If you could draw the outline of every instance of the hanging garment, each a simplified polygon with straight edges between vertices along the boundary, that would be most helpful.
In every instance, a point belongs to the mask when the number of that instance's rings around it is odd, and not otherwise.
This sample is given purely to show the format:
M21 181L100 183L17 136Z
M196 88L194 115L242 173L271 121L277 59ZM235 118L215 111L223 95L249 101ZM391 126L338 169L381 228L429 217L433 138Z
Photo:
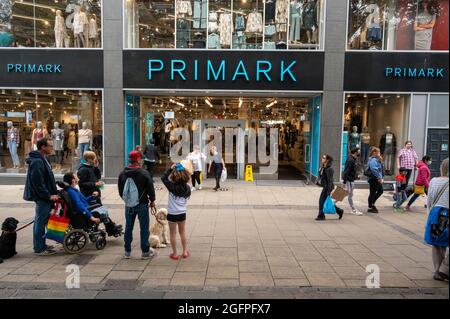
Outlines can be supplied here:
M177 1L177 6L176 8L178 16L183 15L187 15L192 16L193 12L192 13L192 8L191 1L186 1L182 0L184 1Z
M76 135L75 131L70 131L69 134L67 145L68 148L72 150L76 148Z
M218 32L219 29L218 24L218 16L216 12L211 12L210 14L209 12L209 17L208 28L209 32L214 33L214 32Z
M291 3L290 8L290 37L290 41L299 41L300 39L301 33L300 35L301 30L302 20L302 5L298 2L296 1Z
M251 12L248 16L247 23L246 32L251 33L262 33L263 31L263 18L261 13L257 12Z
M193 24L193 28L197 29L202 28L202 29L206 28L207 24L207 17L208 11L207 0L195 0L194 3L194 16L193 20L194 20Z
M92 39L96 39L98 36L98 31L97 22L96 20L92 18L89 23L89 38Z
M219 21L220 43L223 46L231 46L232 28L232 21L231 14L227 13L220 14Z
M75 13L74 18L73 26L74 30L74 34L79 34L84 32L85 30L85 25L88 24L89 24L89 22L85 13L83 12L78 12L80 13Z
M233 36L233 49L246 49L247 47L247 42L246 44L247 37L246 37L244 32L243 31L239 31L234 35Z
M213 33L208 36L208 49L219 49L221 48L220 43L220 37L218 34L214 33Z
M382 33L381 28L377 25L371 25L371 26L367 31L366 36L366 40L369 41L373 42L377 42L382 40Z
M245 20L243 16L241 15L237 15L235 21L235 27L236 31L241 31L245 30Z
M310 1L304 4L303 15L303 21L305 29L310 30L315 30L317 27L317 5L315 1Z
M264 49L267 50L274 50L276 49L276 45L275 42L264 42Z
M270 37L276 34L276 26L274 25L265 25L264 32L264 33L266 37Z
M433 33L433 29L429 27L429 29L417 31L415 33L415 50L431 50L431 46ZM436 15L431 14L426 12L423 12L418 14L416 18L416 22L420 27L420 25L429 24L433 22L436 18Z
M274 21L275 19L275 0L267 0L265 4L265 15L266 21Z
M56 47L59 48L63 47L64 45L64 36L65 38L67 32L66 31L65 26L64 17L60 16L61 15L56 15L55 20L55 27L54 25L55 37Z
M276 7L275 20L278 33L279 32L287 32L288 13L289 7L289 0L277 0L276 3Z
M177 45L176 43L177 48L188 48L190 39L189 25L189 21L185 19L178 19L177 22Z

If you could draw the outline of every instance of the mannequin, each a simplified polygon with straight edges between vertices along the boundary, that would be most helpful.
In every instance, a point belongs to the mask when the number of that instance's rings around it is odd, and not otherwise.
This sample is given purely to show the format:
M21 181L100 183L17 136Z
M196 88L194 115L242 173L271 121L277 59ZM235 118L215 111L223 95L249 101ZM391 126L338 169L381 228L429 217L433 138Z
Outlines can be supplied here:
M15 169L20 167L20 162L19 157L17 153L20 143L20 139L19 130L13 126L13 122L9 121L7 123L8 130L7 133L7 143L13 163L13 168L16 168Z
M370 14L366 17L366 27L367 29L366 40L370 42L377 42L382 40L382 33L380 23L380 9L378 5L376 4L371 4L366 7L365 11Z
M287 32L288 14L290 5L289 0L276 0L275 11L275 17L276 27L278 34L279 40L283 39L282 34L282 33Z
M97 18L95 14L94 13L91 17L91 18L89 21L89 46L93 48L97 48L98 46L98 33Z
M46 129L43 128L42 123L41 121L38 121L36 125L36 127L33 131L31 141L32 145L32 149L33 151L37 151L37 141L43 138L48 134L46 130Z
M349 149L350 151L355 148L360 148L360 135L358 132L358 128L357 126L353 126L353 130L351 134L349 136Z
M25 136L24 149L23 157L24 155L25 159L29 153L30 153L32 149L32 145L31 142L33 130L31 126L28 125L24 127L23 136Z
M302 14L303 7L300 1L298 0L292 0L290 6L290 36L289 38L291 42L295 42L299 41L301 36Z
M317 5L315 1L316 0L307 0L304 5L303 10L303 23L306 30L307 35L308 43L315 43L316 42L314 38L315 31L317 30Z
M384 159L384 163L386 172L386 175L391 175L393 174L393 170L394 160L396 152L396 138L394 134L391 130L391 126L387 126L386 128L386 132L381 138L380 143L380 147L381 153Z
M78 140L80 152L80 160L83 159L84 152L92 148L92 130L88 129L88 127L87 122L83 122L82 125L82 129L79 130L78 135Z
M431 46L433 34L433 30L436 22L436 14L430 12L432 8L430 3L425 3L424 1L420 1L417 15L414 23L415 39L415 50L431 50Z
M69 150L69 151L66 156L66 159L68 156L70 152L70 155L73 155L76 148L76 130L72 125L68 134L67 147Z
M360 134L361 144L361 160L364 165L368 159L368 155L370 150L370 145L371 135L370 135L368 127L364 127L363 129L363 133Z
M56 162L55 169L57 170L61 170L61 164L62 166L64 147L63 148L64 138L64 130L60 128L60 126L59 122L55 122L54 124L54 128L51 132L51 136L53 140L54 144L54 149L56 157Z
M86 31L88 31L85 26L89 24L89 22L86 15L81 9L78 5L75 9L75 11L72 29L73 29L75 42L75 47L86 47Z
M67 32L66 30L64 18L60 9L56 11L55 22L54 30L55 32L55 38L56 48L60 48L64 47L64 40L67 36Z

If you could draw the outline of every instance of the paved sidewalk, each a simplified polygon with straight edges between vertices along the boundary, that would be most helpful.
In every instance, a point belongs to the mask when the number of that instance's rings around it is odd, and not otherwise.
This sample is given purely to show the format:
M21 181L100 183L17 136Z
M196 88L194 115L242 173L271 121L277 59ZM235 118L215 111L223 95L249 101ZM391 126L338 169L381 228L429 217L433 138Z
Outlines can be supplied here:
M195 191L190 199L187 226L191 256L188 260L174 261L168 258L170 248L160 249L157 256L149 261L139 260L139 228L135 226L132 260L122 260L123 239L109 239L107 247L101 252L91 245L81 256L66 255L62 250L56 256L36 257L32 251L32 228L20 232L17 247L19 255L0 265L0 298L21 298L32 297L55 296L58 290L85 298L113 297L134 292L129 296L152 296L156 298L169 298L173 296L195 295L201 298L226 296L248 298L262 295L271 298L279 295L288 298L328 298L353 295L398 298L428 297L433 298L448 298L448 283L435 282L432 278L431 248L422 243L423 229L427 217L423 200L419 200L411 212L399 214L393 212L391 194L385 193L378 203L380 214L359 216L345 214L342 221L331 215L326 222L314 222L320 189L313 186L300 187L288 186L258 186L254 183L229 181L229 192L214 192L208 181L202 191ZM29 221L34 215L34 205L21 201L23 186L0 186L0 220L10 216ZM123 206L114 185L109 185L105 188L103 201L110 209L110 216L117 222L124 223ZM78 264L81 270L81 290L64 290L67 264ZM366 265L375 264L380 267L380 289L366 289ZM355 204L362 209L366 207L367 190L356 190ZM158 206L166 207L167 191L157 191ZM349 211L347 202L339 205Z

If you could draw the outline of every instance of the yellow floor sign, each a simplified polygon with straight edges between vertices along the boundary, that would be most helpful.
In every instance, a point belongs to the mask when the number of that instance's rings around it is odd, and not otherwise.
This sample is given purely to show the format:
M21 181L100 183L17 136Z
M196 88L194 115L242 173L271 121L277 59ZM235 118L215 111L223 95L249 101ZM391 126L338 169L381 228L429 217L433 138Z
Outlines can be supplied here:
M253 172L252 165L246 165L245 177L245 181L248 182L253 182L254 180L253 176Z

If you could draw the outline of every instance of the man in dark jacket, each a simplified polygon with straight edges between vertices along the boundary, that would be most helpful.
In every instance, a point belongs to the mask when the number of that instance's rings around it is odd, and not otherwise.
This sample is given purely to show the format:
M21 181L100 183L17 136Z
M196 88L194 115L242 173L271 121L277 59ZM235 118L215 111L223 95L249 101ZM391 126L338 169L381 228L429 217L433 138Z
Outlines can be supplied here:
M352 210L352 214L360 216L364 214L355 208L353 200L354 188L354 182L358 179L357 168L357 160L360 156L361 152L359 148L355 148L351 150L351 155L347 159L345 164L345 168L343 174L343 181L347 191L348 191L348 201L350 205Z
M319 172L320 184L322 186L322 190L319 201L319 213L315 220L318 221L324 221L326 218L323 210L325 202L328 196L330 196L335 187L334 182L334 171L332 167L333 163L333 158L327 154L322 157L322 167ZM344 211L336 206L335 206L337 214L339 215L339 219L343 219L342 218Z
M138 191L139 204L134 207L125 207L125 217L126 221L124 241L125 241L125 251L124 258L130 258L131 254L131 244L133 239L132 235L136 216L138 216L140 227L142 258L147 259L153 257L154 253L150 248L149 240L150 234L149 228L150 224L149 209L149 202L151 207L155 207L155 192L152 178L148 172L142 168L142 156L140 152L136 151L132 151L129 155L129 161L130 163L119 176L118 184L119 194L123 199L124 190L127 179L131 178L134 182Z
M92 196L94 192L99 192L99 199L101 193L100 186L101 188L104 184L101 180L101 172L97 165L97 161L95 152L87 151L83 154L84 162L78 170L77 175L79 179L79 184L80 192L86 197Z
M160 156L156 146L155 147L154 140L151 140L150 143L145 148L143 153L144 157L145 164L149 173L153 180L153 171L156 164L157 163L155 162L160 160Z
M45 236L45 230L54 202L58 200L56 184L51 165L46 156L53 154L53 141L47 138L43 138L37 142L37 151L30 152L27 159L28 169L23 197L27 201L33 201L36 203L34 227L33 230L33 248L35 253L43 256L52 255L56 253L51 246L46 245Z

